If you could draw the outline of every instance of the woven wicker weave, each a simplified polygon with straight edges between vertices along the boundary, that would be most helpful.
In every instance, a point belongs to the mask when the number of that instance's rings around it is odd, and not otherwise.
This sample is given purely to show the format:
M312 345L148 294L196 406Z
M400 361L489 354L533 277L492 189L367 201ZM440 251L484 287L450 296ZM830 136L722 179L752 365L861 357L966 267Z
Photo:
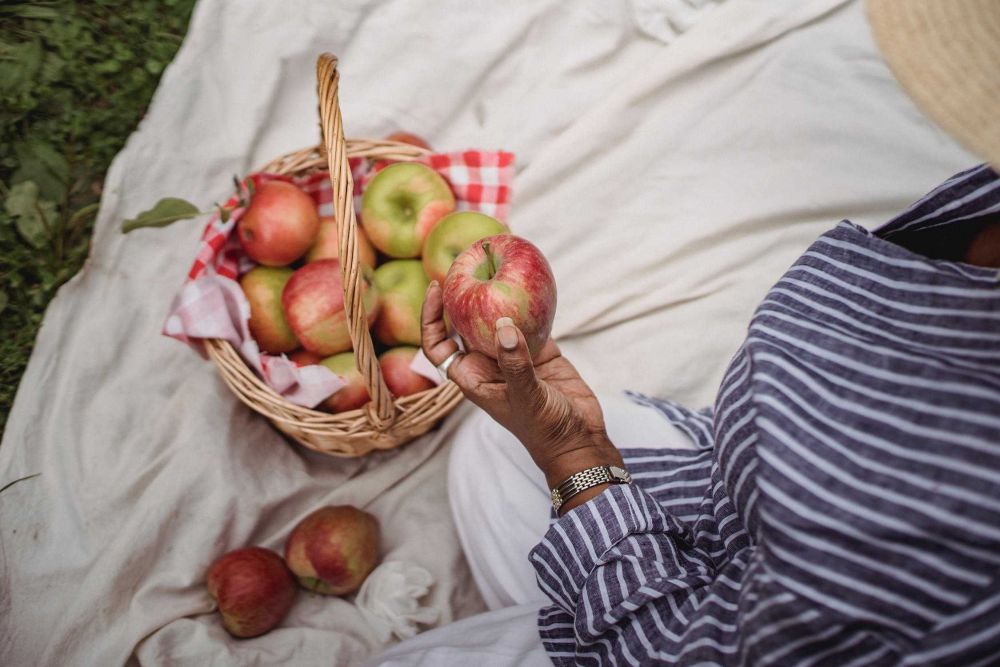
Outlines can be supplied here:
M348 161L351 156L398 160L414 160L430 152L424 149L399 142L380 140L345 140L339 104L337 58L324 53L317 62L318 87L323 145L279 157L263 167L260 171L297 176L329 168L336 220L348 223L339 225L339 247L345 295L345 309L358 368L364 378L372 400L362 409L334 414L325 413L290 403L265 384L244 362L232 345L222 340L205 340L205 349L227 384L241 401L270 420L277 428L305 446L335 456L360 456L375 450L394 448L426 432L462 400L457 385L447 382L433 389L399 399L393 399L381 374L362 301L362 279L357 240L357 223L353 201L354 184Z

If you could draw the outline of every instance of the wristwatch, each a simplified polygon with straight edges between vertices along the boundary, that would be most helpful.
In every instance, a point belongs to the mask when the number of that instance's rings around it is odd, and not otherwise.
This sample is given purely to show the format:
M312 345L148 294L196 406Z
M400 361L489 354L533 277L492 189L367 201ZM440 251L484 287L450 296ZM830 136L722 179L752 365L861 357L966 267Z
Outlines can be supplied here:
M589 468L572 475L551 490L551 498L554 509L558 512L562 505L580 492L598 485L607 483L618 484L631 484L632 479L629 473L621 467L610 465Z

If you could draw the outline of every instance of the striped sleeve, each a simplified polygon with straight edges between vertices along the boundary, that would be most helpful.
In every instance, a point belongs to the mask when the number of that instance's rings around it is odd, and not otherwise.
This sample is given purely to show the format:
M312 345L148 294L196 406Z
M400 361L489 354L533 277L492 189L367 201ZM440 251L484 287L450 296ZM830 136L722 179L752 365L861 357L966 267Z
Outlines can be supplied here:
M651 397L638 392L626 391L626 396L637 404L654 409L676 428L686 434L699 449L711 449L714 444L713 427L714 409L710 407L694 411L676 402L664 399Z
M894 647L875 634L859 630L850 619L814 605L798 595L771 567L767 550L748 548L719 563L694 544L694 537L684 525L660 509L654 498L637 485L612 487L593 500L570 511L552 527L531 554L541 588L554 603L541 611L539 619L540 635L551 660L557 665L745 664L786 666L807 657L816 664L847 664L846 657L862 660L855 664L875 667L897 663Z
M724 643L713 641L712 634L733 632L736 606L734 585L742 564L730 563L733 580L721 575L708 553L696 547L691 529L662 509L656 500L639 485L614 486L590 502L572 510L552 526L540 544L530 553L540 586L555 604L540 615L541 638L555 664L648 664L652 660L667 660L698 648L693 642L684 647L685 626L700 615L705 621L699 640L717 647Z
M637 473L631 487L612 487L555 522L530 556L541 587L553 601L538 617L543 642L555 665L654 664L711 665L1000 665L1000 345L1000 278L995 269L954 261L951 245L932 248L941 238L968 238L1000 214L1000 176L985 166L959 174L875 234L846 220L816 241L776 284L754 314L746 339L722 382L713 413L694 413L665 401L632 395L687 431L702 447L694 452L625 452L626 466Z

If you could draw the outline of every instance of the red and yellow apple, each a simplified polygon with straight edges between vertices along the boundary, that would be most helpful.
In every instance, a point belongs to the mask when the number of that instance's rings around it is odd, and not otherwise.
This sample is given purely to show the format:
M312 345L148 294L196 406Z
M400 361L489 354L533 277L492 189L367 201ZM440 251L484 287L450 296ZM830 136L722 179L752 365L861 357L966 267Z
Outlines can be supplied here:
M433 382L411 369L411 364L418 351L418 347L408 346L399 346L390 349L379 356L380 369L387 386L392 394L397 397L402 397L428 390L436 386Z
M374 284L379 294L379 313L374 326L375 335L383 343L390 346L401 344L419 345L421 340L420 315L422 303L429 281L419 260L413 259L391 260L382 264L374 271Z
M214 562L207 575L207 591L216 601L223 620L223 627L231 634L237 637L253 637L267 632L279 624L289 611L296 593L295 581L284 560L275 552L259 547L250 547L229 552Z
M311 365L317 365L323 360L322 356L304 349L298 349L289 354L288 355L288 359L300 367Z
M408 144L429 150L431 150L431 146L421 137L414 134L402 131L398 131L387 136L386 139L389 140Z
M362 196L362 224L369 239L375 247L390 257L401 258L413 258L419 256L425 240L433 227L443 217L455 209L455 198L448 183L434 170L424 164L405 162L390 165L376 174L366 188Z
M305 349L325 357L349 350L352 346L347 324L340 264L338 260L326 259L306 264L295 271L283 290L282 303L288 323ZM372 283L372 271L368 266L362 265L363 278L362 285L363 302L371 325L377 315L378 295Z
M492 358L496 358L495 323L501 317L510 317L524 335L531 355L535 356L549 339L556 308L556 286L550 266L538 248L525 239L508 234L489 237L476 242L453 262L443 287L443 304L445 316L470 347Z
M357 590L379 561L379 525L375 517L352 506L327 506L319 509L304 518L293 530L286 542L285 555L289 567L298 579L300 585L308 590L329 595L347 595Z
M477 212L456 212L443 217L429 234L423 248L422 260L425 272L430 280L435 280L443 284L452 263L458 256L475 242L485 237L508 233L509 229L500 221L490 216Z
M237 235L247 255L256 262L268 266L282 266L290 264L302 256L314 242L320 225L316 205L312 198L293 184L282 181L270 181L259 186L253 194L249 206L237 224Z
M339 247L338 226L335 217L331 216L320 217L320 225L315 241L306 254L305 262L313 262L322 259L339 259ZM359 260L373 269L376 264L376 254L362 227L358 226L356 234L358 245Z
M281 267L257 266L245 274L239 281L250 306L249 330L262 351L273 354L289 352L299 347L299 342L287 321L282 306L282 291L294 272L290 269Z
M338 375L346 384L324 401L323 407L332 412L342 412L360 408L371 400L363 377L356 367L355 356L353 352L346 352L325 358L320 363Z

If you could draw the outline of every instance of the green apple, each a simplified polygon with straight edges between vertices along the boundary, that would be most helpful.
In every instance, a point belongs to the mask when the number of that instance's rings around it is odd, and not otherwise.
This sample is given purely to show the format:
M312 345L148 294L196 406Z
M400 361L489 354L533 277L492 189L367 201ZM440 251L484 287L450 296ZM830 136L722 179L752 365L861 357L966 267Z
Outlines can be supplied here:
M325 358L319 362L342 378L346 385L326 399L323 405L326 409L332 412L341 412L356 409L361 407L371 400L363 377L356 367L355 356L353 352L346 352Z
M380 299L379 314L374 327L375 333L379 340L385 344L391 346L402 344L419 345L421 341L420 315L424 297L429 281L419 260L411 259L386 261L374 271L374 283Z
M475 242L483 238L509 232L507 226L493 217L477 212L456 212L446 216L436 225L427 238L423 252L423 266L429 280L436 280L443 285L449 269L455 259Z
M375 247L390 257L401 258L413 258L419 256L427 236L440 219L455 210L455 198L448 183L435 171L424 164L402 162L390 165L376 174L365 189L362 198L362 225L369 239Z
M293 274L292 268L257 266L245 274L239 281L250 306L249 330L261 350L266 353L277 354L293 351L299 346L299 342L285 316L282 305L282 291Z

